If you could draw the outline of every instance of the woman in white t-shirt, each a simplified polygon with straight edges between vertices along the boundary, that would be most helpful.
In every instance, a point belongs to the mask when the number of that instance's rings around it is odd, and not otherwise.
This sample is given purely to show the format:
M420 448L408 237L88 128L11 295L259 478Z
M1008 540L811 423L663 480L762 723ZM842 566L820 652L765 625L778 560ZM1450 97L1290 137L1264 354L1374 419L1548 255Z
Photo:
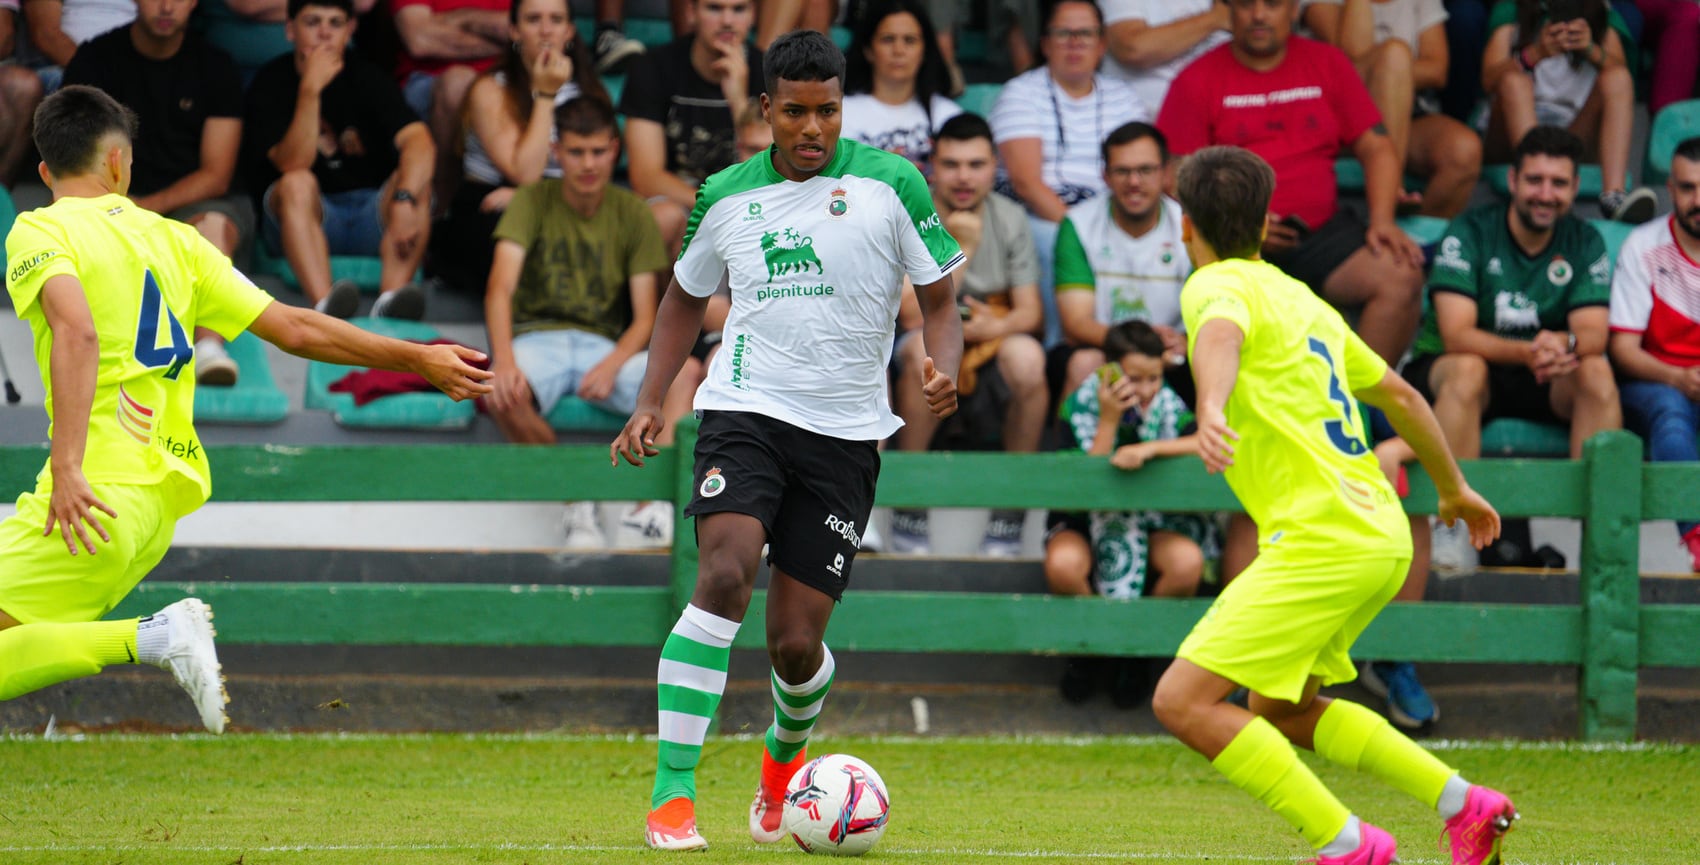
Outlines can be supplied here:
M963 111L943 93L948 84L948 71L925 8L916 0L883 0L868 10L846 53L846 82L841 135L907 157L926 172L934 134L943 123Z
M519 0L511 6L509 15L514 39L501 64L480 75L471 86L464 111L463 177L449 208L444 228L432 234L437 240L432 271L462 290L482 292L494 247L490 236L517 187L561 174L553 155L555 106L581 95L609 102L608 92L596 74L591 52L571 21L566 0Z

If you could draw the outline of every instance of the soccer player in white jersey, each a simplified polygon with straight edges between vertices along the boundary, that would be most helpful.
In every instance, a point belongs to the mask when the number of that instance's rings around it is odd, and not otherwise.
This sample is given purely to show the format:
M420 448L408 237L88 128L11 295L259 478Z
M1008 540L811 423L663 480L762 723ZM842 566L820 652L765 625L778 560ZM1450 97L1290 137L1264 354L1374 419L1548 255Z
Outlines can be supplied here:
M782 797L832 682L835 663L821 637L844 589L872 506L880 461L875 445L902 425L889 409L886 375L904 273L913 281L925 316L924 388L930 410L942 418L955 410L962 335L951 274L965 259L936 213L925 178L906 158L840 138L844 57L825 35L798 30L775 41L765 57L766 91L760 100L776 141L769 151L715 174L700 188L672 281L661 303L637 409L609 451L641 467L663 425L661 401L698 334L707 301L726 272L733 300L722 344L694 401L702 421L695 457L696 491L685 512L698 518L699 572L694 595L663 647L658 673L659 755L645 842L656 849L691 850L707 847L695 824L695 766L724 688L731 645L750 601L764 543L769 545L766 629L776 716L765 737L760 783L750 813L751 835L759 844L779 841Z

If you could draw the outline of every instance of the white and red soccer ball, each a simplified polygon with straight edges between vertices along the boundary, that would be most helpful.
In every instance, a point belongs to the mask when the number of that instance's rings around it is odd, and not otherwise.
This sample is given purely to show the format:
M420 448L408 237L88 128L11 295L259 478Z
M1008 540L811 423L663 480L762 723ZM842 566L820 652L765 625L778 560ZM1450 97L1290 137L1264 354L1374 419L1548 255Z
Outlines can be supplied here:
M805 852L841 856L861 855L871 849L884 833L889 815L889 799L884 783L876 771L864 761L846 754L828 754L809 761L789 781L782 817L781 827Z

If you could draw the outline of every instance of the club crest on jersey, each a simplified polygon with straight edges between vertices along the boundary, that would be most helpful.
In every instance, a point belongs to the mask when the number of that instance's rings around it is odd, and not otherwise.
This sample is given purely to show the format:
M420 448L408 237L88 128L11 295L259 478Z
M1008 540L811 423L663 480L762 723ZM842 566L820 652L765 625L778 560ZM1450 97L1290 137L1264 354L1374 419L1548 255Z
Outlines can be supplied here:
M1563 258L1556 255L1547 268L1547 276L1552 284L1559 287L1565 286L1571 281L1574 272L1572 266Z
M726 481L719 467L713 467L709 469L699 487L699 495L705 498L712 498L722 493L726 487Z
M829 216L836 219L844 216L848 213L847 192L840 186L832 191L830 200L827 208Z
M760 242L768 269L768 281L772 282L776 277L808 273L811 267L818 273L824 274L824 268L813 248L812 236L802 236L793 228L788 227L780 231L765 232L762 236Z

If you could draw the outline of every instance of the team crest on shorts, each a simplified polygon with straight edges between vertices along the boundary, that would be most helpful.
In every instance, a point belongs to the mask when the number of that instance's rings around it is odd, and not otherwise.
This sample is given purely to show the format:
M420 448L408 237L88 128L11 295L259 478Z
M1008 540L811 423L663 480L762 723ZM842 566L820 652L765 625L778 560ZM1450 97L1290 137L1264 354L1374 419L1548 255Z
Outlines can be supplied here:
M847 191L841 187L832 190L828 208L829 215L834 218L839 218L845 216L848 210L847 197Z
M713 467L709 469L699 487L699 495L705 498L712 498L723 492L726 487L726 481L719 467Z

